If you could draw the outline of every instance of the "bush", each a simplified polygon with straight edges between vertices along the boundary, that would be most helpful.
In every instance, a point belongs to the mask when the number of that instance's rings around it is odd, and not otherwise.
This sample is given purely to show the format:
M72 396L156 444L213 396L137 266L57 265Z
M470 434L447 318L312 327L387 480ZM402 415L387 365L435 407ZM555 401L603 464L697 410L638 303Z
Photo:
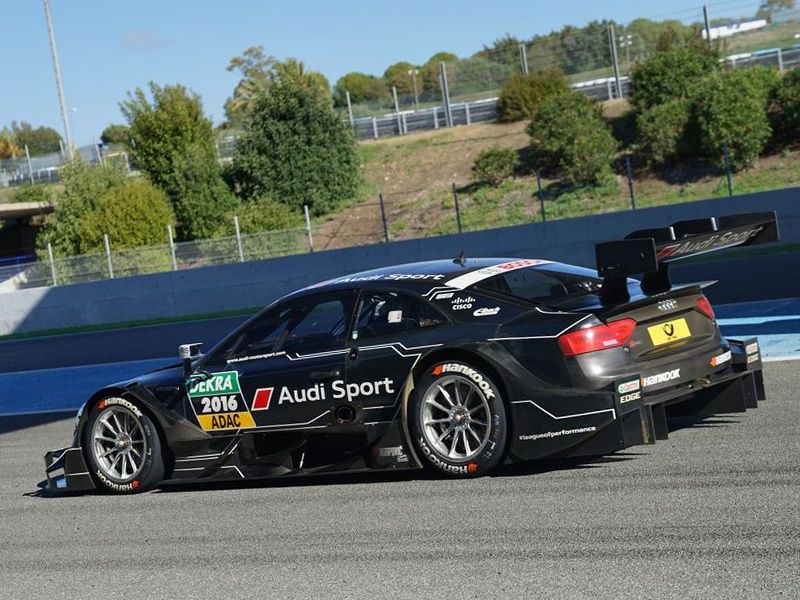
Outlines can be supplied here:
M704 43L695 43L688 46L658 53L634 68L631 77L631 103L638 111L644 111L655 106L680 98L692 98L704 79L718 70L718 52Z
M11 202L33 202L42 204L46 204L53 201L53 189L50 185L36 184L26 184L15 188L11 196Z
M499 186L503 181L511 177L518 163L518 157L517 152L512 149L495 147L481 151L475 159L472 169L473 178L477 181L486 181L494 187Z
M505 84L500 93L498 105L499 120L507 122L530 119L542 101L551 95L569 92L569 86L564 74L556 70L547 70L529 74L516 74Z
M299 212L293 210L286 205L270 197L258 198L240 203L236 209L235 215L239 218L240 229L241 233L248 234L287 229L303 226L303 215ZM219 233L223 235L234 235L235 231L233 220L234 215L232 214L226 219L222 229Z
M84 217L80 233L79 249L81 253L100 251L104 248L103 234L108 234L110 244L114 249L156 245L164 245L167 240L166 226L175 224L175 217L166 194L144 179L135 180L131 179L109 190L99 198L96 206Z
M794 68L784 76L777 87L775 95L775 102L776 110L773 116L773 121L776 133L779 137L789 140L796 140L800 133L800 70Z
M724 166L723 145L728 146L732 169L738 170L751 166L765 147L771 135L771 128L767 114L767 103L763 74L757 73L753 74L748 70L736 70L713 74L704 81L697 94L697 123L703 151L706 156L715 160L720 166Z
M233 175L237 187L246 200L268 196L279 200L295 210L301 210L305 204L316 214L322 214L335 208L343 201L355 196L361 182L360 168L356 143L351 129L334 111L329 97L313 86L302 86L289 79L272 87L269 92L258 97L246 117L243 131L236 144L233 161Z
M687 128L691 115L691 102L685 99L677 99L666 103L654 106L638 115L636 123L638 141L645 158L648 162L661 164L675 161L690 152L690 145L687 140Z
M535 159L547 168L558 170L569 183L581 185L601 183L611 175L611 165L617 146L609 128L602 118L600 106L578 91L549 97L538 107L527 130L531 137L531 148Z

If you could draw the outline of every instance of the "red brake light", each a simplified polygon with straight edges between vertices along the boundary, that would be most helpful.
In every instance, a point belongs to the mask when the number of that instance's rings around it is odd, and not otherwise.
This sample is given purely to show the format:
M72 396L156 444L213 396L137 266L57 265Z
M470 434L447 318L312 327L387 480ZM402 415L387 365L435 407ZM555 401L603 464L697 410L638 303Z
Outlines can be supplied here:
M703 296L697 300L696 305L697 309L711 320L715 320L715 315L712 307L710 303L705 296Z
M587 328L561 335L558 339L562 353L566 356L573 356L620 346L627 342L636 326L635 319L623 319L605 324Z

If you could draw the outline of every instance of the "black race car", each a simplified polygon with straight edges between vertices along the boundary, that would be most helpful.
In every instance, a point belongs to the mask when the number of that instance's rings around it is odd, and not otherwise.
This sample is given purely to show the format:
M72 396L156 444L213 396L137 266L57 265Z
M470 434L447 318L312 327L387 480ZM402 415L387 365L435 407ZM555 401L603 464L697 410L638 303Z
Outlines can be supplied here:
M470 259L440 260L379 269L332 280L297 291L267 307L201 356L193 343L180 347L181 363L97 391L78 412L72 446L46 454L47 489L68 491L96 489L122 493L148 490L164 482L221 480L428 467L450 476L469 477L489 474L497 465L544 458L599 455L668 437L667 413L702 415L743 411L765 397L757 339L739 341L722 338L702 284L671 285L667 266L674 260L718 249L778 240L775 213L758 213L680 222L669 227L635 232L625 239L596 245L597 271L538 259ZM628 276L643 273L641 282Z

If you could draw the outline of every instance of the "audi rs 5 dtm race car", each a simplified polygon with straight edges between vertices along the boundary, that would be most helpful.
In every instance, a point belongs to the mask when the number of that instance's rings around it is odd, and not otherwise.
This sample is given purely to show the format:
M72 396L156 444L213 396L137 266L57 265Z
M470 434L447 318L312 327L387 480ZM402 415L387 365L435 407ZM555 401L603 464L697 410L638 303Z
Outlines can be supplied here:
M201 356L195 344L180 346L182 362L100 390L78 411L72 446L46 453L47 489L55 491L101 490L124 493L147 490L164 482L236 479L428 467L454 477L484 476L500 464L547 458L601 455L668 437L667 414L700 415L743 411L765 398L758 341L723 339L701 284L671 285L668 268L672 261L710 251L778 240L776 214L760 213L679 222L667 228L638 231L621 240L596 245L597 271L540 259L473 259L439 260L378 269L335 279L294 292L262 310Z

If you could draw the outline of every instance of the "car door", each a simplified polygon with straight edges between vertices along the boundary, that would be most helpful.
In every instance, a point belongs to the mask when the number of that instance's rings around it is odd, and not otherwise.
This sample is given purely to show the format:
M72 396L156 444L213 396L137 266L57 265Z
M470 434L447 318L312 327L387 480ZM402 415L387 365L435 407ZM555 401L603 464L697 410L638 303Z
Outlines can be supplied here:
M397 410L404 383L413 366L421 355L436 346L436 329L445 325L448 321L440 312L423 300L407 294L392 291L364 290L360 298L358 311L349 342L347 364L347 385L358 394L365 424L387 423L393 419Z
M240 416L241 430L268 431L325 428L331 421L334 407L345 395L346 386L345 369L346 343L357 295L354 290L301 298L276 307L255 320L218 352L206 369L216 368L216 374L224 373L234 384L242 400L240 408L248 414ZM231 424L223 421L223 425L229 430Z

